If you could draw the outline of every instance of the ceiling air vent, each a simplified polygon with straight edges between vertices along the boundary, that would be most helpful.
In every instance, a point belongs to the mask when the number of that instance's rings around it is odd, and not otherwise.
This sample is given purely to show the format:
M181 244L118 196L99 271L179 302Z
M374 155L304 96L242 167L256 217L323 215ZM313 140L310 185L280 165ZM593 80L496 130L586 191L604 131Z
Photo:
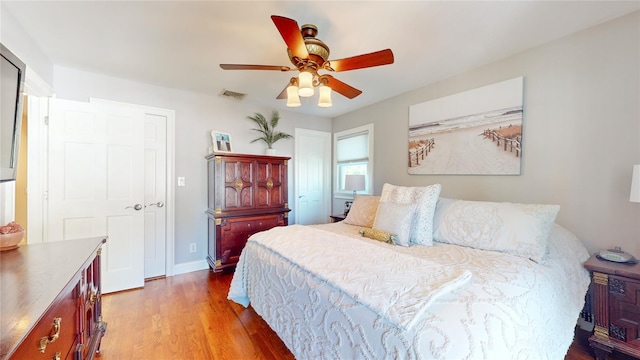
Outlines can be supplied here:
M232 90L223 89L222 93L219 95L221 96L234 99L237 100L241 100L247 95L242 93L231 91Z

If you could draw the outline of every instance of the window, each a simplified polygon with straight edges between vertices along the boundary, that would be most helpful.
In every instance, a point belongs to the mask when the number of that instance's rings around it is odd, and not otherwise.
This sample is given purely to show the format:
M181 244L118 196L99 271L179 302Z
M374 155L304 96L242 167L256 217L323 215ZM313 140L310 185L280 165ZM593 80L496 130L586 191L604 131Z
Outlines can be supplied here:
M351 198L353 192L345 189L345 175L356 174L365 175L365 182L366 190L357 192L361 194L373 194L373 123L359 127L339 132L334 134L335 174L335 181L336 197L341 198Z

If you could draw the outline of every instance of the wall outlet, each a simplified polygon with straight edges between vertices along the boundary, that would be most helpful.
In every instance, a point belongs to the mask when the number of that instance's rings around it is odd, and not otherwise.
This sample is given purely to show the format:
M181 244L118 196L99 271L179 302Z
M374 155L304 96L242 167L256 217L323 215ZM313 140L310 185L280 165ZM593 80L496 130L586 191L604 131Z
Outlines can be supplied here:
M178 177L178 186L184 187L185 185L185 177Z
M197 251L197 247L196 243L190 243L189 250L190 253L195 253Z

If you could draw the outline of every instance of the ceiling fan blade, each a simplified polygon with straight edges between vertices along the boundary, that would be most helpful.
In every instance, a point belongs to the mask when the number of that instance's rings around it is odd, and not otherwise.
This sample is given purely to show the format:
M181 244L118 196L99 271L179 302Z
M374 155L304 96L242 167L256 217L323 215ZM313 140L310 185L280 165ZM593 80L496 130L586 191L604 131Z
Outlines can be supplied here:
M337 60L330 60L328 65L325 65L325 69L338 72L343 71L359 69L384 65L391 64L394 62L394 57L392 51L389 49L385 49L380 51Z
M333 90L350 99L352 99L360 95L363 92L341 81L336 79L330 75L322 75L323 80L326 79L327 85Z
M291 70L291 68L287 66L265 65L257 65L235 64L220 64L220 67L225 70L276 70L285 72Z
M286 99L288 98L287 89L289 85L289 83L283 90L276 98L277 99Z
M287 46L293 55L301 59L305 59L309 57L307 49L299 27L295 20L280 16L272 15L271 18L281 35Z

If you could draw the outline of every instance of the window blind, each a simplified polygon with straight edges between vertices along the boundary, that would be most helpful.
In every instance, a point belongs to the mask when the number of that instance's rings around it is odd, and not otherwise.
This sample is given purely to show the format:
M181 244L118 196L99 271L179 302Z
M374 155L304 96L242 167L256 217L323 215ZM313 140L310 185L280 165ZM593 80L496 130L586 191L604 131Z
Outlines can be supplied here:
M369 155L369 147L368 131L365 131L337 138L337 150L336 159L338 163L342 163L349 162L367 160Z

